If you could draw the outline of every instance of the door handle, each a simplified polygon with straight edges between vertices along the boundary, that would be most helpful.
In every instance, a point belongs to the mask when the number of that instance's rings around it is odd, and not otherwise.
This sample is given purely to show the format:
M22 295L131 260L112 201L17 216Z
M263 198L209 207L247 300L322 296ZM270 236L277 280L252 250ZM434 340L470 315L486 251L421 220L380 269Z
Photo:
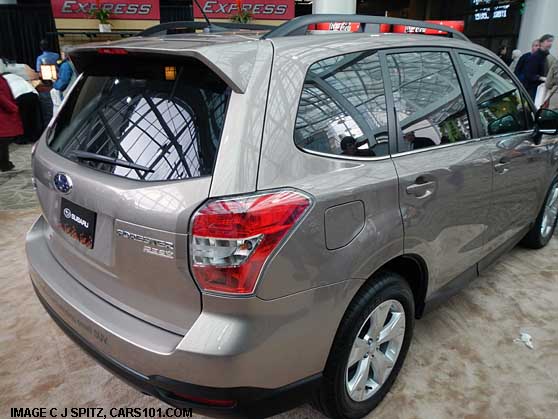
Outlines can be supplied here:
M509 167L508 167L511 162L511 158L507 157L502 157L494 166L495 171L500 174L503 174L509 171Z
M425 198L431 195L435 188L436 182L432 181L426 181L428 182L416 183L412 184L406 187L406 191L408 195L413 195L418 198Z

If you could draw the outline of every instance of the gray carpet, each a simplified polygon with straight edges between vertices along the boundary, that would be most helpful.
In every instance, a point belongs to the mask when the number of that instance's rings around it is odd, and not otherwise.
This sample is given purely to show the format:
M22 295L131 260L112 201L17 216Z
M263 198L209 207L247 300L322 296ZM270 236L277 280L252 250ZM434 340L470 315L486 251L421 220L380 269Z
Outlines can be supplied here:
M12 144L10 147L10 160L15 164L15 169L8 172L0 172L0 210L12 210L29 208L33 208L39 206L31 181L31 145L20 145Z

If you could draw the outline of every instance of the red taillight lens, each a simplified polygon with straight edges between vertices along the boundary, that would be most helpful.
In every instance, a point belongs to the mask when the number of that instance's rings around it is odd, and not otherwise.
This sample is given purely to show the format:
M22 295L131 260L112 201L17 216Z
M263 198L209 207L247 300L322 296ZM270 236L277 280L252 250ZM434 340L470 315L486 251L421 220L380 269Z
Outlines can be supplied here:
M96 50L98 54L109 55L124 55L128 54L128 50L121 48L100 48Z
M198 210L193 217L191 232L191 259L193 273L201 288L206 291L245 295L253 293L262 267L270 255L289 231L295 226L311 205L310 198L302 193L293 191L280 191L258 195L211 201Z

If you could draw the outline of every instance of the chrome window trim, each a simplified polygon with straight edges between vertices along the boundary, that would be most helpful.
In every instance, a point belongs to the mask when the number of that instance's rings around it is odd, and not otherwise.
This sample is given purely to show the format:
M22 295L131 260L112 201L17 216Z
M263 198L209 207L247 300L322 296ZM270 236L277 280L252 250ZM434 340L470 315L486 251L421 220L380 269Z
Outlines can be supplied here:
M498 135L481 137L482 138L475 138L464 141L457 142L448 144L440 145L430 147L416 150L412 150L404 152L395 153L390 157L396 158L396 157L425 152L451 147L468 144L476 142L483 142L493 140L500 140L504 138L520 135L527 135L533 132L530 130L524 130L520 131Z
M365 157L338 155L331 154L320 152L299 147L295 145L296 148L301 151L308 154L340 160L349 161L370 161L387 160L393 156L389 154L384 156L377 156Z

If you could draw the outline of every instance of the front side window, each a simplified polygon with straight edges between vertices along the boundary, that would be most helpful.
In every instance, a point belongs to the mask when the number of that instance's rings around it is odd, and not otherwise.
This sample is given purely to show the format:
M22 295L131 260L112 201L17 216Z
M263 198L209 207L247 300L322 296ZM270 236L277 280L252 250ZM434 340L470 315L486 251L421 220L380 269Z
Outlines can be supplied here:
M454 67L449 54L445 52L414 52L393 54L387 55L387 61L393 92L395 107L401 133L398 144L398 151L402 152L448 144L471 139L470 124L464 98Z
M93 168L122 177L144 181L178 180L198 177L212 174L226 113L229 91L223 82L202 69L196 70L196 64L161 64L145 62L140 67L119 65L117 72L107 65L94 74L86 73L75 88L57 119L49 145L54 151L70 159Z
M497 64L477 56L466 54L459 54L467 73L479 109L483 136L505 134L525 130L532 126L533 122L525 111L524 102L519 89L510 76Z
M338 56L319 61L310 67L305 80L297 115L295 130L295 143L302 149L337 155L364 157L384 156L389 154L386 103L379 58L376 52L367 51Z

